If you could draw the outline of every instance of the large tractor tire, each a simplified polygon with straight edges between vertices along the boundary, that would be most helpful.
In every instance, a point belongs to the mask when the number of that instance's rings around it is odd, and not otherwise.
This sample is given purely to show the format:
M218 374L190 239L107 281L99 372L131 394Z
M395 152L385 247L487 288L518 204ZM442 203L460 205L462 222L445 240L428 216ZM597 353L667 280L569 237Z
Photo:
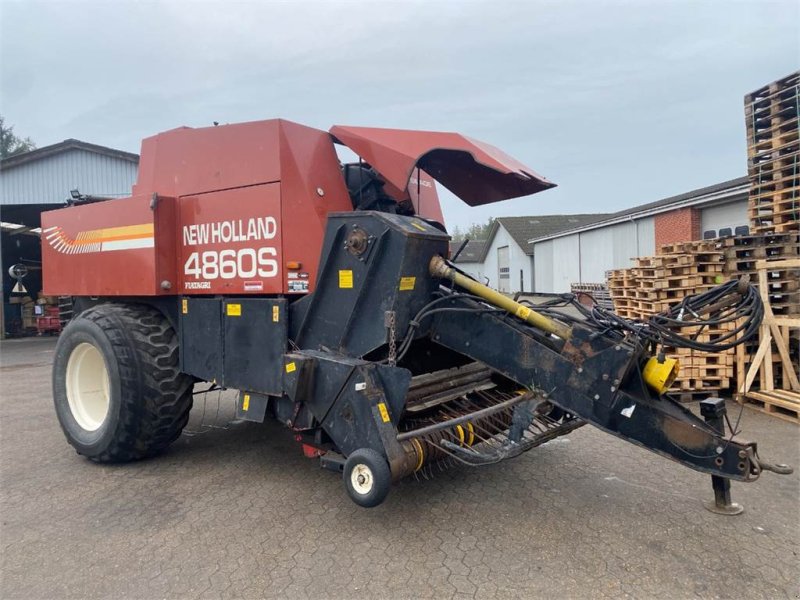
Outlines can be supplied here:
M55 351L53 374L53 391L56 413L68 441L78 453L98 462L119 462L136 460L154 455L162 451L177 438L187 422L192 402L193 378L179 371L177 334L161 312L143 305L127 304L103 304L86 310L71 320L62 333Z

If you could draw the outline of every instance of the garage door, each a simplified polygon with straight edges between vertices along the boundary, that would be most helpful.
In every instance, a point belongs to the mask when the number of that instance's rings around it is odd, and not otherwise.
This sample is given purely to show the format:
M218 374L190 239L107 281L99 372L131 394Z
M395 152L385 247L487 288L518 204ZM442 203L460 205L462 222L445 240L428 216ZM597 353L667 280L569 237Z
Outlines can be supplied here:
M500 292L509 293L510 291L510 276L509 253L509 246L498 247L498 288Z

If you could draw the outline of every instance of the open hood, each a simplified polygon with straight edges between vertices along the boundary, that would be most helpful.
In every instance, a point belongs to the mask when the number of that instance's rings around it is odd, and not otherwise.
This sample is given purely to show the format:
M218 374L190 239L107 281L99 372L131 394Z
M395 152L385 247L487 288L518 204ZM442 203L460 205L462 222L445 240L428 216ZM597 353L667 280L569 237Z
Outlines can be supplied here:
M329 131L336 141L350 148L384 177L387 181L400 190L406 189L413 171L418 166L470 206L480 205L532 194L555 186L555 184L491 145L454 133L342 126L336 125Z

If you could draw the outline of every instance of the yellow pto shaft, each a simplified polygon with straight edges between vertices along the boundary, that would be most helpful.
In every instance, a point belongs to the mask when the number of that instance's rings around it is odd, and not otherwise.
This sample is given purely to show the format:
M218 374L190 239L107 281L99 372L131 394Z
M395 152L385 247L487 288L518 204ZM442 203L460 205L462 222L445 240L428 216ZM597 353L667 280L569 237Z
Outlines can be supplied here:
M509 298L503 294L468 277L451 268L441 256L434 256L431 260L429 267L431 275L444 279L448 279L456 285L485 300L489 303L505 310L533 326L548 333L553 334L565 340L570 339L572 332L570 327L543 315Z

